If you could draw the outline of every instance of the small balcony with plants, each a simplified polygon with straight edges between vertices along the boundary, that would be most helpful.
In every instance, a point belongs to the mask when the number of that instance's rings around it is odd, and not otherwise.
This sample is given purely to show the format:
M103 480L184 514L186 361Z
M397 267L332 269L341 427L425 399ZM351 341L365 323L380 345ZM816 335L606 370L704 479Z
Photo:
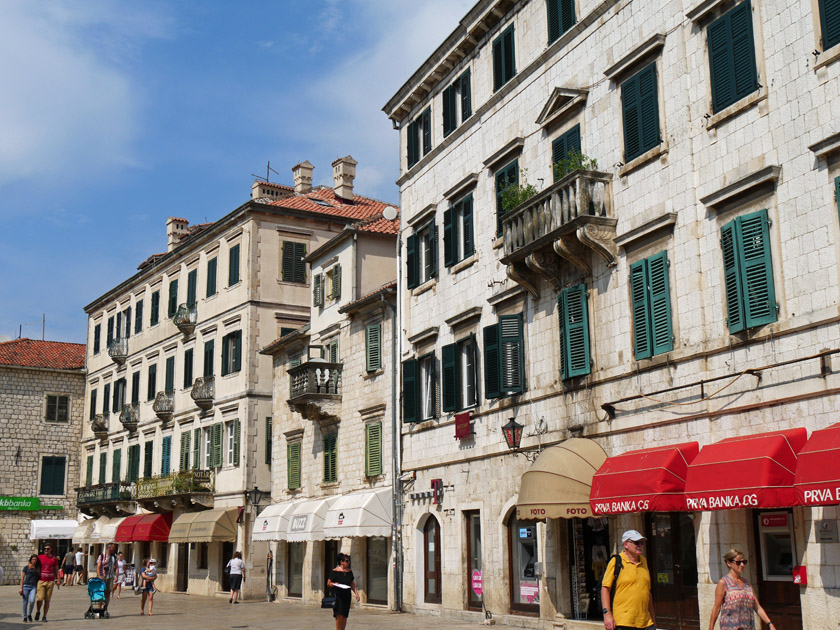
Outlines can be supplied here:
M152 510L160 508L168 510L180 506L185 507L191 505L200 504L206 507L213 507L214 475L213 470L201 469L175 471L167 475L159 475L138 479L134 486L133 497L141 507Z
M119 419L124 429L130 432L136 431L139 423L139 403L135 402L136 403L127 404L123 405L122 409L119 416Z
M76 502L78 509L89 515L114 514L133 512L133 507L128 504L132 501L133 488L131 483L124 481L120 481L76 488L77 497Z
M174 412L174 391L159 391L156 395L153 405L153 409L158 418L163 422L167 422L172 419Z
M118 366L122 366L126 361L128 354L128 337L120 337L112 340L108 345L108 353L110 357Z
M184 303L179 306L173 318L173 321L177 328L185 335L190 335L193 333L197 323L197 309L196 304L188 304Z
M198 407L204 411L211 409L213 405L215 396L215 380L212 375L207 377L200 377L195 380L191 390L191 397Z

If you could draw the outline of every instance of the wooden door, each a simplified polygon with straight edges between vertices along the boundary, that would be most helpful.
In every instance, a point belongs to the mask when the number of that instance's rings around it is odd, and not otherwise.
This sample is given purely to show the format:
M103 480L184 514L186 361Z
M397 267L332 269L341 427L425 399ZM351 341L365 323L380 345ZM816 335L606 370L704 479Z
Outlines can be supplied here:
M798 565L793 533L793 513L788 510L775 510L771 512L754 512L754 530L757 538L755 547L758 551L758 558L748 560L756 562L756 570L752 573L757 583L759 601L776 627L788 630L803 630L799 586L793 583L792 571L794 565ZM761 628L768 627L762 623Z
M424 602L441 604L441 560L440 537L440 528L435 517L430 515L424 527Z
M324 540L324 571L323 576L324 592L328 590L326 586L327 580L331 572L338 564L337 557L339 546L339 540Z
M224 571L227 564L232 558L234 550L234 545L231 541L222 543L221 566L221 591L230 591L230 584L229 573Z
M176 591L185 592L188 590L189 573L189 543L178 543L178 556L176 582Z
M652 592L658 626L675 630L699 630L700 624L697 586L698 582L695 533L693 522L687 514L675 512L667 513L649 513L646 518L648 547L645 553L651 575Z
M482 553L482 541L480 519L480 513L476 511L465 512L466 526L467 554L467 572L466 577L468 596L468 609L473 610L481 610L483 598L483 576Z

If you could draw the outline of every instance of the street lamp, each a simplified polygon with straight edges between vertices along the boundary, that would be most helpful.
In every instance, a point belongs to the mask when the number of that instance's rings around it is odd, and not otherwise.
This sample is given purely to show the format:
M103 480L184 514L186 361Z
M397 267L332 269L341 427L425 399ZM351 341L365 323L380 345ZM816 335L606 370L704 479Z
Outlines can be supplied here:
M524 426L516 422L515 418L511 417L510 419L502 428L506 443L510 451L516 456L522 454L528 461L533 463L542 451L542 436L548 432L548 427L544 417L541 417L539 422L531 433L527 434L530 437L538 437L539 443L536 451L524 451L520 450L521 439Z
M514 452L518 451L520 446L522 431L524 427L515 420L512 416L509 421L502 428L505 440L509 449Z
M249 502L253 505L258 506L265 497L270 496L270 492L266 492L259 489L255 486L252 490L246 491L246 496Z

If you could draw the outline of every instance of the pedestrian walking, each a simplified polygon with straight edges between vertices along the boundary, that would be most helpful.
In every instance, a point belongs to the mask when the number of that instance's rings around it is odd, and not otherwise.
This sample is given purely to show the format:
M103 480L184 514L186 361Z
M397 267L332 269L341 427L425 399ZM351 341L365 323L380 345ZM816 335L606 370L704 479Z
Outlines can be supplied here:
M40 578L37 584L37 599L35 620L39 620L42 606L44 610L43 617L43 621L47 623L47 616L50 606L50 602L54 588L58 582L59 564L59 558L54 555L53 546L51 543L47 543L44 548L45 553L38 556L39 561L41 565L41 573Z
M241 552L237 550L233 555L232 559L228 563L226 569L229 573L229 580L230 596L229 603L238 604L238 600L241 596L241 585L245 578L245 567Z
M23 597L23 622L33 622L32 613L35 603L38 582L40 577L41 571L40 561L38 555L34 554L30 556L27 566L22 570L19 594Z
M117 574L117 561L116 544L112 542L106 545L106 551L97 558L97 576L105 582L106 587L105 591L106 607L108 606L113 589Z
M125 566L126 564L123 557L123 552L119 552L117 555L117 575L114 586L114 589L117 593L117 599L120 599L121 592L121 588L125 581Z
M148 616L153 616L153 602L155 591L154 582L157 578L156 559L150 558L144 562L144 568L140 576L143 581L143 586L141 602L141 615L145 615L145 604L148 599L149 607Z
M351 604L351 588L358 603L359 595L355 584L353 572L350 567L350 555L339 553L337 557L338 564L330 573L326 586L333 589L335 600L335 605L333 609L333 615L335 619L336 630L345 630Z
M72 585L74 572L75 572L75 554L72 549L67 551L64 557L62 571L63 569L63 585L68 586Z
M77 551L75 552L74 557L75 584L78 585L83 582L83 577L84 567L83 563L86 554L84 554L82 547L79 547Z
M758 615L764 623L774 630L775 626L769 618L765 610L761 607L749 582L743 575L747 562L744 554L740 549L732 548L722 557L730 571L720 579L715 590L715 600L710 619L709 630L714 630L715 623L720 619L720 630L754 630L754 613Z
M650 574L646 559L641 555L646 538L634 529L623 532L622 539L623 551L609 560L602 582L601 597L605 630L627 630L636 629L655 630L655 615L651 593L651 583Z

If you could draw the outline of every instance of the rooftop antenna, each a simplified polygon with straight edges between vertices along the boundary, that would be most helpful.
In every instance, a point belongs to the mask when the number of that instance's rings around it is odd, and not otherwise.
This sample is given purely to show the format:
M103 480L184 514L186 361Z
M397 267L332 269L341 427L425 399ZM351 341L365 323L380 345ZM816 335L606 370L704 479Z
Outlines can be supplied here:
M272 172L279 175L279 173L274 169L270 167L270 161L271 160L267 161L266 174L265 179L261 176L252 173L251 175L259 180L265 181L266 183L270 183L270 172Z

